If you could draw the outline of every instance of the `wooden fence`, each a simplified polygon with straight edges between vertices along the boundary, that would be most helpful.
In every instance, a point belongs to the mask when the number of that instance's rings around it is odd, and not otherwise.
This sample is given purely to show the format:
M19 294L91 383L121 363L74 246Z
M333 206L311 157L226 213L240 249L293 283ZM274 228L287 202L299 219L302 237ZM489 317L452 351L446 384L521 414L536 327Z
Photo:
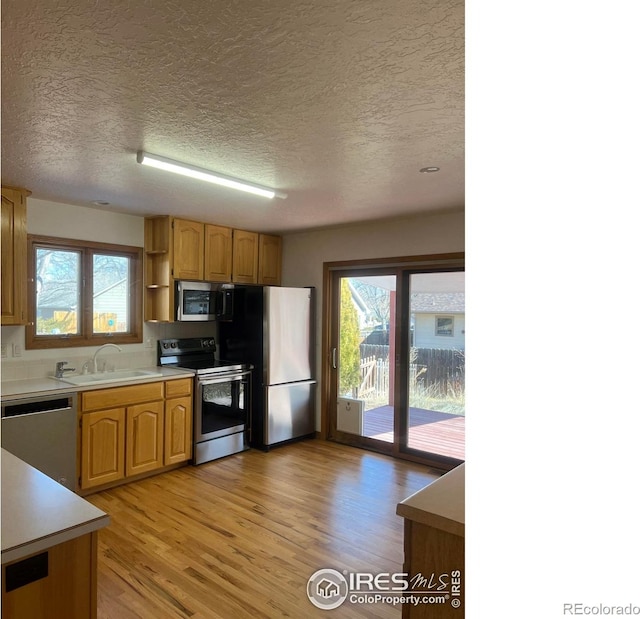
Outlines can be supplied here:
M114 313L98 312L94 312L93 317L93 331L96 333L101 333L122 331L126 331L126 324L117 322L118 315ZM77 333L77 315L75 311L54 311L52 325L57 328L59 333Z
M434 387L446 390L453 384L464 388L465 364L464 351L416 348L412 350L409 368L409 382L410 388L421 388ZM380 345L360 345L361 357L360 367L361 377L361 383L358 392L359 399L388 393L389 385L389 347Z

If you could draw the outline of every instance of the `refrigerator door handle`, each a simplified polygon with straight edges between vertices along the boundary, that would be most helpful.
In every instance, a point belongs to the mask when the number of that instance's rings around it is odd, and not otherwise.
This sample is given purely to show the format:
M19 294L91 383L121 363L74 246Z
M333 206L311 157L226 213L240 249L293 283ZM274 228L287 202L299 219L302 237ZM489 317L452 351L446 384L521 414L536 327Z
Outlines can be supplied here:
M336 357L337 349L334 347L332 350L332 365L333 369L337 369Z

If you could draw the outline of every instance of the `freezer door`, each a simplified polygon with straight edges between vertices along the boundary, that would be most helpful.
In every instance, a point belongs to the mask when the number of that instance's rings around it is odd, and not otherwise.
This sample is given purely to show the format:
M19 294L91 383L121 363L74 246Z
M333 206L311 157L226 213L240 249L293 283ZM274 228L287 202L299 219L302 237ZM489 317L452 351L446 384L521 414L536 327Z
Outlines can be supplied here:
M264 385L270 385L313 379L312 368L313 341L312 322L312 289L297 288L264 287L265 350Z
M306 381L298 383L270 386L266 388L266 400L264 438L265 445L273 445L280 442L312 434L315 430L315 391L316 381Z

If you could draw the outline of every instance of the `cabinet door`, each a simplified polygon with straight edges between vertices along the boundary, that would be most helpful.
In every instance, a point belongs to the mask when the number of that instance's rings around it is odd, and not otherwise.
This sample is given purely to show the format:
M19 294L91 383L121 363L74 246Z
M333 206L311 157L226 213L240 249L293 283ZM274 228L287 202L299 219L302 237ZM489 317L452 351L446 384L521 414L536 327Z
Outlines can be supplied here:
M174 219L173 224L173 275L174 279L203 280L204 248L204 223L178 219Z
M91 487L123 479L125 472L125 408L117 408L108 410L82 414L81 420L81 486L83 490Z
M280 236L265 235L261 234L259 237L259 271L258 284L279 286L281 282L281 266L282 240Z
M126 477L153 470L163 466L164 402L159 401L128 407L126 413L126 467Z
M177 398L165 401L165 430L164 453L164 464L168 465L189 460L192 454L192 399L191 396Z
M2 187L1 212L1 241L2 253L0 281L1 289L1 325L13 325L26 324L27 239L26 220L26 197L28 192L20 189Z
M231 228L209 224L205 224L204 261L204 281L231 282L232 250L232 232Z
M255 284L258 280L258 243L259 237L258 233L250 232L239 230L233 230L233 263L232 267L233 275L232 281L236 283L244 283Z

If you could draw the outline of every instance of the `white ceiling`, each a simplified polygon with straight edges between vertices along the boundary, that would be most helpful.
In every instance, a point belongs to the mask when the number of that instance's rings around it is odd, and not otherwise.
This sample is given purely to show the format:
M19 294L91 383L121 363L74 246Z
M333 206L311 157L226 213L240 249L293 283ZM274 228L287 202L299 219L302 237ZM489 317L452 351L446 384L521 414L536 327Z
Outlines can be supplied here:
M33 197L89 207L95 199L109 202L108 210L140 214L172 214L244 229L278 233L430 212L464 209L464 0L145 0L2 0L2 183L29 188ZM135 159L139 149L272 187L288 194L288 199L272 201L140 166ZM426 166L440 166L440 173L419 173Z

